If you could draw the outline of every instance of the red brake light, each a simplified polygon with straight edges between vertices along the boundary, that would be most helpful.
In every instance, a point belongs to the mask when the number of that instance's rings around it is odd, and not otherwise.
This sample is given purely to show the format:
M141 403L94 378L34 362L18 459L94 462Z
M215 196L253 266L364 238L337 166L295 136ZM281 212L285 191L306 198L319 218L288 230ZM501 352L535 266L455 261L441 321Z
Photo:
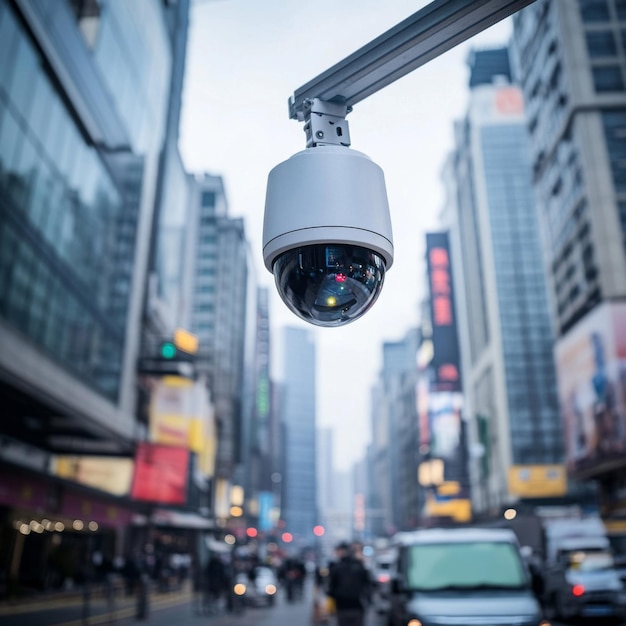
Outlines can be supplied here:
M389 581L390 580L390 576L387 574L379 574L378 577L378 581L382 583L385 583Z
M572 591L573 595L577 597L579 597L583 595L585 591L584 586L581 584L577 584L573 586Z

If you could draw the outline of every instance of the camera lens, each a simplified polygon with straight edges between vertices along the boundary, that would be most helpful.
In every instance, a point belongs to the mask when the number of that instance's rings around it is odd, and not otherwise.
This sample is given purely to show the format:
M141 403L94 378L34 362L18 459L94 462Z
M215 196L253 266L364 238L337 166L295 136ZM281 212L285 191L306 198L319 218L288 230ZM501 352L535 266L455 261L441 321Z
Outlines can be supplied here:
M318 244L295 248L281 254L274 263L273 270L278 291L282 299L295 314L307 322L321 326L340 326L352 322L369 310L378 297L384 281L385 265L380 255L366 248L345 244Z

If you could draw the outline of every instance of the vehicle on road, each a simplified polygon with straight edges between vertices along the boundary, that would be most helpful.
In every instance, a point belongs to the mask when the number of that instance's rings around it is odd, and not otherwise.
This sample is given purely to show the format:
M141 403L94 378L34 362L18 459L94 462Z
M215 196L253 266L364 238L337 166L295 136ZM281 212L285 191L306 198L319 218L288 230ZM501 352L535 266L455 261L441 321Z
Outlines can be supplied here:
M394 542L398 556L397 567L391 582L391 593L388 626L405 626L413 620L423 626L445 625L452 626L467 626L471 624L497 624L501 626L541 626L548 623L542 619L540 606L531 589L530 576L521 556L516 534L511 529L452 528L448 529L425 529L396 535Z
M626 618L626 592L618 570L615 565L610 543L602 520L595 516L576 519L553 519L545 522L545 533L546 555L544 566L544 603L550 617L568 620L574 618L614 618L620 620Z
M278 585L276 576L272 568L265 566L257 566L250 572L249 581L246 592L246 601L249 606L256 606L260 605L273 606L275 602L278 589Z
M396 558L394 551L388 551L374 557L371 567L371 573L373 589L372 598L373 607L378 614L384 614L388 612L389 608L391 580L394 570Z

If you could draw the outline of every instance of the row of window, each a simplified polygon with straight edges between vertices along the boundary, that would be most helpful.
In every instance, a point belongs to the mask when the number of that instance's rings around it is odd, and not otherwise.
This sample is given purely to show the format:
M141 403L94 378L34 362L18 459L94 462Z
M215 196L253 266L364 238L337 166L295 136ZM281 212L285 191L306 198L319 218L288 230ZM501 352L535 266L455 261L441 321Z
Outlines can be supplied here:
M63 365L76 376L115 401L118 393L124 343L123 330L115 330L95 311L92 303L81 293L76 293L51 266L6 219L6 213L0 211L0 316L30 338L53 359Z

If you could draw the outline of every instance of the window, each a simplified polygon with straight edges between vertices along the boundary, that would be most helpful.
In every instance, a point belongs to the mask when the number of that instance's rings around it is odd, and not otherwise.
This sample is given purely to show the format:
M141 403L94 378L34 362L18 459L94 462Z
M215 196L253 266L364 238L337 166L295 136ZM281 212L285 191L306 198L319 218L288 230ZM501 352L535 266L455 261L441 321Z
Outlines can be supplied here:
M608 5L606 0L579 0L581 15L584 22L602 22L610 20L610 15Z
M215 192L211 191L201 191L201 207L215 207L216 201L216 196Z
M594 85L596 92L624 91L624 82L619 65L596 66L592 70Z
M526 585L523 567L512 543L477 541L464 543L459 542L435 544L418 544L410 547L408 567L408 581L410 589L437 590L452 586L457 587L473 587L480 585L499 587L522 588Z
M612 31L595 31L586 33L587 50L591 58L606 57L615 57L617 54L617 46Z

